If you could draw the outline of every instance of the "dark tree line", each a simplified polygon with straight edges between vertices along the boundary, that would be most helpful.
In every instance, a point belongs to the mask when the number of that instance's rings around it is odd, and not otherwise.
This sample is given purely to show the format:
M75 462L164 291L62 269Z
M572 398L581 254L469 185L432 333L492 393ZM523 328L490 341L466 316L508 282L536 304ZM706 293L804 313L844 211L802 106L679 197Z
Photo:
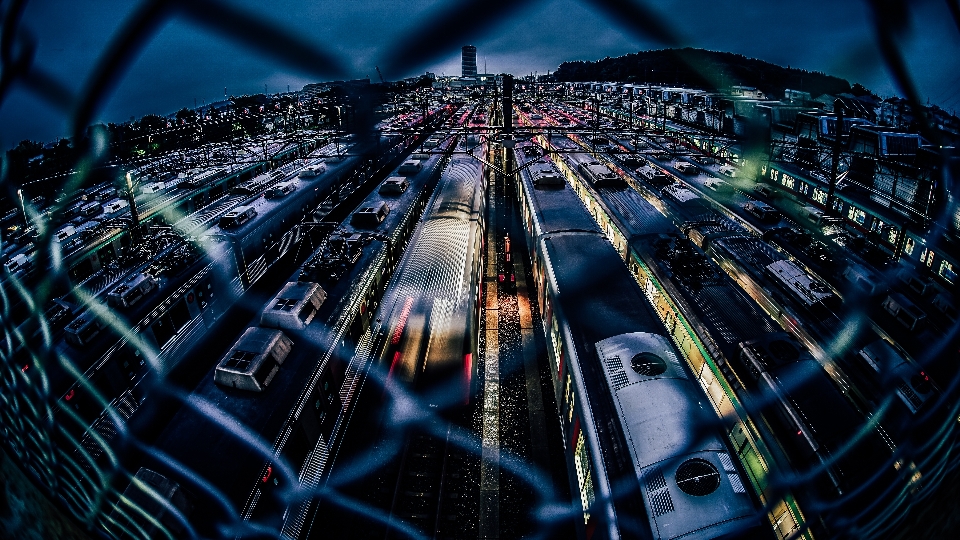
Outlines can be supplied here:
M799 90L810 93L813 98L823 94L852 93L856 95L869 95L869 91L859 84L851 85L847 80L822 73L782 66L732 53L709 51L701 49L686 48L643 51L614 58L604 58L595 62L583 61L563 62L555 73L556 80L564 82L609 81L683 86L715 91L737 85L755 87L772 97L782 97L785 89Z

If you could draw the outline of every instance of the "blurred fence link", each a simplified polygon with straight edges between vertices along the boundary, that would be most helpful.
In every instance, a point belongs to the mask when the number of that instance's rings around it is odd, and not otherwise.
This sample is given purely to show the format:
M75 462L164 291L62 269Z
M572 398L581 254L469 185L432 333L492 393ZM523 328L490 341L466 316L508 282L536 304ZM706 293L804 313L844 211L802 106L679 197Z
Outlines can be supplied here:
M158 537L194 536L193 528L169 495L124 467L124 452L135 451L162 460L168 458L132 433L127 421L137 412L138 400L126 394L112 399L84 377L78 362L56 348L52 338L57 312L49 309L52 291L70 279L62 262L61 246L30 201L22 201L23 209L38 225L34 267L47 270L28 284L12 273L0 282L2 340L0 346L0 424L5 448L53 501L96 534L112 537L144 537L147 523ZM163 27L172 20L187 20L222 38L242 44L320 80L345 76L349 62L334 51L222 0L142 0L113 35L77 92L36 61L38 38L22 23L28 0L0 1L0 108L18 86L59 112L77 141L87 137L87 126L95 120L127 71ZM534 1L467 0L444 4L405 34L396 48L381 44L388 73L403 73L419 67L484 34ZM123 338L123 346L135 348L155 373L154 390L181 405L211 415L211 421L224 427L231 423L214 406L166 385L157 353L126 323L82 287L74 292L85 310ZM918 112L924 109L900 47L908 1L868 1L873 17L877 50L901 91ZM639 39L669 46L689 45L651 3L635 1L585 0L585 4ZM935 490L945 475L956 467L953 427L958 412L951 408L942 428L929 442L936 447L919 467L925 471L923 490L918 495L902 494L892 502L888 512L903 515ZM96 134L70 168L75 172L47 185L46 194L71 193L86 185L89 172L105 160L109 142ZM64 405L52 391L52 378L81 380L76 387L92 397L99 412L90 417ZM333 504L352 505L354 501L339 501L336 489L326 486L311 493L295 489L285 492L291 504L319 496ZM428 405L409 401L412 410L395 411L399 434L422 421ZM272 443L233 425L237 437L268 461L273 459ZM18 183L5 156L0 171L0 189L9 200L18 201ZM236 522L223 535L258 533L226 499L222 502ZM856 524L857 531L876 536L887 535L898 520L884 516L873 529L868 522ZM49 221L58 221L71 198L60 197L49 207ZM475 453L482 452L474 437L457 433L458 446ZM218 487L207 484L201 471L181 470L181 474L219 494ZM921 130L928 141L941 140L928 117L922 117ZM129 498L121 492L133 481L148 497ZM501 464L521 475L525 464L505 457ZM546 507L536 514L566 519L569 513ZM130 221L103 222L103 230L130 228ZM366 508L372 520L388 523L390 518ZM943 396L955 396L957 381L950 381ZM176 518L160 522L156 515L161 508ZM533 473L527 480L540 486L548 484ZM369 455L369 468L381 466L375 455ZM696 66L708 80L715 72ZM947 1L953 13L960 12L957 2ZM542 501L555 500L554 494L541 493ZM285 477L298 478L296 471L287 471ZM14 312L25 309L30 313L25 317ZM946 177L948 193L953 179Z

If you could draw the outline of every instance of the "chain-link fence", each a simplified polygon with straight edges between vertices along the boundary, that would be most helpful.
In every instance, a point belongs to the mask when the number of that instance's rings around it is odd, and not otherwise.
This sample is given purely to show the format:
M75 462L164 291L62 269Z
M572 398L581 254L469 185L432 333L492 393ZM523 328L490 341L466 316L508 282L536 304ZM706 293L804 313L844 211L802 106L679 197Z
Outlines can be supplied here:
M478 91L465 106L430 102L426 90L411 87L388 98L367 89L323 89L261 102L237 98L223 117L139 123L136 130L88 129L125 73L168 21L186 20L323 80L342 77L346 63L338 55L224 1L141 1L107 44L79 92L74 93L35 60L37 43L21 22L27 1L0 2L0 107L18 86L56 110L70 127L75 152L65 155L53 174L24 181L9 153L3 158L0 181L16 222L0 239L4 259L0 397L4 450L46 495L94 537L469 537L594 535L595 529L574 524L612 509L643 514L638 482L609 482L612 491L584 491L582 440L559 440L575 407L555 391L560 344L544 306L550 305L535 241L524 245L524 159L506 151L499 89ZM748 488L765 536L836 535L887 536L918 519L910 513L921 505L947 504L932 497L954 473L957 373L939 368L956 358L958 322L954 316L916 358L925 372L939 373L937 396L893 436L885 433L885 411L910 390L893 384L874 408L862 406L863 428L819 463ZM517 115L569 182L576 183L579 153L596 151L601 137L634 141L623 153L643 154L641 139L677 155L707 139L702 129L666 129L666 113L609 108L592 92L564 95L598 115L590 129L539 124ZM870 2L878 54L915 112L919 133L936 148L930 229L948 231L937 248L949 252L955 240L952 149L922 104L901 50L906 2ZM465 2L441 6L385 55L386 72L404 74L475 38L532 2ZM738 377L710 358L719 348L681 319L683 294L697 295L701 305L724 309L723 301L707 299L704 284L719 283L719 275L701 268L679 286L654 287L662 273L639 255L631 268L663 323L690 331L687 338L672 337L686 361L713 365L717 379ZM475 362L472 403L396 383L404 368L399 349L382 366L371 360L400 344ZM268 302L302 315L324 300L276 293L292 274L306 283L324 280L337 310L320 325L299 324L293 347L310 349L300 367L284 366L285 335L241 334ZM356 206L412 152L430 174L395 189L404 195L388 234L364 233L348 220ZM638 37L672 47L688 44L647 3L592 0L584 3ZM784 494L844 482L830 475L874 440L891 451L875 465L887 491L855 485L833 497L812 496L799 504ZM711 132L710 143L735 144L770 178L778 160L800 162L801 143L726 138ZM475 257L465 264L477 305L444 296L460 281L416 267L442 252L436 245ZM268 210L279 218L245 238L229 231L256 215L261 193L283 200L294 176L300 180L296 210ZM465 343L409 343L403 325L421 324L426 336L461 316L464 309ZM284 377L298 378L269 397L214 400L216 384L265 386ZM436 215L472 205L487 217L472 216L477 230L424 225ZM674 275L689 271L690 247L658 244L650 249ZM767 430L725 417L701 431L723 430L734 445ZM775 257L734 236L717 244L730 259ZM849 151L807 159L834 176L856 167ZM819 529L815 521L852 500L863 509ZM623 218L647 202L612 194L606 203ZM832 359L855 354L841 334L821 354ZM408 300L416 287L436 287L426 309ZM619 430L612 418L598 418L595 428L604 442ZM836 326L877 326L861 311ZM411 96L418 101L398 115L384 106ZM790 397L777 396L795 416L811 410ZM517 97L552 111L533 87ZM629 177L615 151L600 160ZM471 200L464 186L471 175L483 189ZM694 63L690 67L710 82L717 71ZM209 434L207 450L195 448L194 434ZM709 216L699 227L733 230ZM641 529L621 528L624 536L650 537ZM897 280L892 269L879 279L888 287ZM958 2L946 2L960 26ZM783 329L797 322L770 315ZM745 461L726 470L751 473ZM593 461L613 460L594 447ZM860 405L857 389L840 388ZM578 194L589 205L592 196L584 186ZM391 120L378 124L375 107ZM614 441L602 451L623 452ZM710 437L694 432L695 445ZM758 450L753 459L775 459Z

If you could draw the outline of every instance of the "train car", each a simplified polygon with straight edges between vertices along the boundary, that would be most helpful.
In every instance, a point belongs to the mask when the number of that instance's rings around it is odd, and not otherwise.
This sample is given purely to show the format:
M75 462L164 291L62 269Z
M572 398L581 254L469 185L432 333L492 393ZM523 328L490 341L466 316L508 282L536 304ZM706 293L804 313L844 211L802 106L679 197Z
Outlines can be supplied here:
M300 223L308 218L311 211L347 184L354 182L355 169L362 161L359 155L351 155L337 164L328 164L327 172L307 187L289 192L285 197L271 198L260 198L259 194L272 188L289 175L266 175L261 179L254 179L245 184L244 194L251 196L244 205L236 207L221 217L219 223L204 234L203 239L208 249L228 251L232 253L239 272L240 288L246 289L266 272L268 268L300 242L302 233Z
M692 338L702 341L699 353L690 355L694 372L705 373L705 359L715 367L716 374L700 378L701 384L713 397L712 380L724 376L737 393L726 398L754 407L756 418L768 419L771 427L763 432L768 442L753 451L776 457L780 465L768 463L767 476L782 476L793 468L802 471L818 471L810 476L818 480L839 479L836 484L826 481L831 489L798 488L796 498L815 508L825 498L835 501L855 490L861 492L856 504L846 500L844 508L853 515L890 501L880 496L896 489L889 447L876 432L865 429L865 422L812 357L779 327L689 240L665 216L635 191L601 189L593 193L592 205L609 215L603 222L627 240L627 253L621 253L640 282L677 306L676 311L666 310L665 322L675 321L676 334L686 343ZM779 343L778 352L793 351L774 368L774 361L747 363L742 352L743 343ZM817 451L783 456L779 446L795 443L800 431ZM822 521L807 523L821 531L845 522L841 511L820 513ZM715 232L701 225L702 239L718 239L733 233L733 227L717 227ZM793 386L773 384L778 369L782 369L781 380L793 382ZM874 498L862 496L860 485L872 485ZM730 440L737 440L736 430L747 430L743 422L729 431ZM766 387L763 391L757 386L741 387L741 382L753 380ZM796 530L803 523L801 513L792 513ZM854 447L833 455L848 441ZM746 456L744 462L770 461ZM810 403L810 395L822 396L819 402ZM850 442L849 435L860 433L860 437ZM724 399L711 398L720 405Z
M380 314L390 336L377 361L386 367L389 379L403 381L412 388L430 389L439 384L449 384L466 399L475 391L476 367L473 360L476 356L479 308L478 293L482 259L484 192L481 163L471 156L455 156L450 162L406 254L386 295ZM422 276L435 276L425 282Z
M116 303L113 322L89 309L79 319L65 328L63 341L59 346L84 375L79 381L63 369L51 372L51 390L61 396L60 406L70 408L84 419L109 424L101 415L104 409L104 401L116 401L132 394L136 401L142 397L137 384L150 370L166 375L181 362L185 353L200 341L255 280L245 276L232 240L245 232L249 235L254 225L267 216L259 215L254 221L228 230L222 242L204 240L202 250L190 242L179 240L158 252L154 260L131 270L130 276L148 270L159 277L152 291L142 291L143 298L125 306ZM192 231L202 230L231 208L221 206L212 213L207 209L185 219L192 223ZM303 206L285 211L286 221L274 221L272 225L296 228ZM282 255L275 242L260 242L259 249ZM275 200L267 213L275 217L280 202L296 201L293 196ZM287 240L286 251L301 237L298 233L280 237ZM130 327L130 333L119 331L121 324ZM343 164L359 163L359 157ZM217 225L210 232L222 231ZM237 198L227 200L235 206ZM86 427L67 422L73 427ZM257 278L266 271L262 268Z
M524 171L520 184L521 205L533 259L533 275L536 282L557 403L560 409L572 491L580 500L583 518L576 523L579 536L589 538L653 537L658 538L706 538L757 534L760 523L757 510L720 435L718 417L703 407L704 395L678 357L666 330L618 254L571 188L537 189L528 173Z
M906 484L898 475L890 449L878 433L865 425L865 421L843 396L818 363L788 335L772 333L740 344L739 373L754 397L748 402L756 415L763 418L777 435L781 445L794 467L803 475L808 507L824 507L817 517L822 527L815 527L814 531L834 535L847 534L872 521L890 518L891 506Z
M236 301L238 292L243 292L236 267L229 267L234 254L228 249L219 254L212 251L184 268L177 252L181 244L162 249L140 249L144 243L175 235L165 233L154 237L153 227L144 230L144 236L121 231L126 220L110 220L117 233L96 248L98 252L85 254L86 262L98 256L105 261L122 259L119 264L96 268L85 286L101 293L130 273L155 265L177 270L167 270L158 287L131 307L107 309L95 307L80 315L97 319L104 325L86 346L79 347L53 332L57 353L74 361L75 369L47 369L50 392L61 396L53 410L56 426L54 450L67 474L97 474L109 467L114 471L116 452L113 442L124 429L116 423L127 420L139 410L149 385L138 385L149 372L163 377L175 366L189 358L184 354L209 334L209 330ZM360 150L367 174L379 177L381 170L404 153L415 137L381 137L379 148L374 148L376 141ZM199 235L228 208L216 206L187 217L192 223L182 229ZM93 500L102 496L110 489L106 485L81 483L74 486L76 499ZM150 260L134 268L128 267L131 256L147 254ZM26 353L22 349L15 353L18 358ZM56 324L69 324L63 319ZM77 372L84 373L78 381Z
M401 260L379 307L373 315L377 319L364 360L381 374L378 379L385 382L364 390L367 401L377 403L392 396L399 403L414 396L429 406L431 424L444 422L467 423L465 416L477 387L477 362L480 281L484 235L483 210L485 190L481 163L471 156L456 153L445 169ZM438 509L445 502L436 488L420 496L413 494L426 483L432 485L441 475L439 469L423 468L415 478L398 472L406 463L423 460L425 453L444 457L446 442L442 437L426 435L405 437L398 450L384 456L385 462L376 472L390 489L369 490L367 484L347 485L342 488L372 506L425 530L430 530L436 525L430 516L440 511L406 513L404 500L415 500L414 507L432 506ZM386 533L382 525L332 506L317 507L311 523L323 523L327 534L346 537L361 534L366 537ZM388 441L395 435L390 421L376 413L376 418L361 417L352 421L353 438ZM331 471L332 476L350 469L350 456L343 456L347 469Z
M222 424L212 423L207 415L191 410L180 411L161 433L157 445L179 463L201 473L210 484L199 488L167 463L143 464L192 489L196 495L196 509L190 523L204 535L214 535L217 522L231 520L220 501L227 500L233 511L256 521L265 520L286 532L303 524L301 513L310 511L310 504L289 506L289 523L283 518L290 502L280 495L300 480L314 487L327 473L323 466L332 456L346 427L359 379L357 369L348 369L362 344L370 338L373 316L392 274L429 197L446 156L438 153L429 160L421 173L407 178L411 186L403 195L386 198L374 191L360 206L386 201L393 209L375 232L343 223L272 298L267 301L244 331L254 338L233 338L231 349L217 352L222 361L205 376L193 392L194 398L217 404L221 413L242 423L244 428L275 450L269 457L250 445L239 443ZM333 264L332 257L345 266L335 277L320 270ZM340 256L352 249L348 265ZM287 353L279 361L273 350ZM332 166L324 178L337 174ZM212 351L195 351L196 355L209 355Z

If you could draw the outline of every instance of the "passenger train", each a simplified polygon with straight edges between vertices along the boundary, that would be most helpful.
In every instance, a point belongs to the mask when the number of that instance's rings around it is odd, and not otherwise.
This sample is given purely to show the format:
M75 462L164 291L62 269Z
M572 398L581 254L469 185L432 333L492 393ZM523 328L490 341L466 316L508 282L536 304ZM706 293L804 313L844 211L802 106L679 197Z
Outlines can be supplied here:
M132 269L133 274L156 275L157 286L151 290L139 289L142 296L127 306L119 306L111 311L73 309L72 320L66 323L60 348L83 375L79 379L73 370L50 370L51 390L61 396L55 414L64 419L63 448L72 448L78 463L99 463L109 458L109 441L116 436L115 420L107 413L107 404L133 413L142 404L147 386L141 383L148 374L167 376L196 345L209 336L210 332L246 290L256 283L273 264L306 238L316 239L321 230L300 223L326 204L325 213L346 197L362 181L379 177L398 163L419 136L391 136L377 148L354 148L350 154L327 165L322 176L299 181L305 186L283 197L261 200L258 196L238 195L228 198L211 211L207 209L187 218L195 235L206 229L208 233L198 242L181 238L159 251L156 258ZM230 229L209 224L245 201L262 210L248 222ZM285 167L282 176L275 176L271 184L297 176L295 167ZM135 277L139 285L152 283L148 277ZM439 117L430 120L428 129L443 121ZM78 448L69 438L81 441ZM131 331L122 330L127 323Z
M761 537L762 531L757 509L731 450L721 437L720 422L670 340L669 334L613 246L570 186L537 186L526 169L521 173L519 192L531 253L557 404L560 410L572 490L582 510L576 527L581 538L672 538Z
M290 493L297 489L316 489L326 472L325 465L333 461L351 413L359 379L353 361L361 344L369 341L374 314L448 157L445 151L431 156L419 173L405 177L410 187L400 195L372 192L353 213L371 205L386 205L392 210L377 226L354 226L349 218L332 231L317 251L259 311L231 347L193 353L219 356L220 360L188 398L215 406L230 422L218 423L206 412L185 406L168 424L155 445L173 461L145 459L140 470L158 474L193 494L192 509L180 508L196 531L211 536L219 523L228 522L239 514L245 520L279 529L295 538L310 508L309 504L291 504ZM230 427L234 421L241 422L248 438L239 437ZM180 472L187 469L201 473L204 483ZM259 447L251 443L249 436L261 442ZM139 489L132 485L126 489L132 493ZM323 271L338 267L338 272Z
M735 398L750 416L764 419L763 434L767 439L766 449L744 447L744 451L769 453L783 465L762 472L772 477L796 469L805 479L795 481L797 499L808 508L806 526L821 532L853 529L881 516L907 483L883 433L876 433L804 347L774 324L759 305L755 304L662 213L633 190L591 189L589 181L575 182L597 222L601 223L640 283L646 285L649 296L680 305L665 320L674 322L681 338L702 340L696 368L707 361L734 386ZM934 401L939 392L921 377L919 389L907 380L910 396L916 396L912 418L918 422L931 410L921 404ZM880 424L903 427L903 408L897 399ZM705 226L688 226L692 237L701 238L724 228ZM678 203L680 215L703 219L703 206L691 212ZM577 168L572 164L592 158L568 153L559 159L572 162L569 172ZM793 511L797 529L803 524L803 513ZM758 476L756 484L760 489L764 484ZM901 443L908 436L898 433Z
M436 189L389 284L375 318L367 347L358 353L358 373L376 369L378 382L368 381L364 389L373 411L392 410L415 399L424 424L460 422L478 389L477 357L484 236L485 187L482 163L459 147L442 174ZM341 493L356 498L380 512L430 532L446 499L442 497L443 471L434 462L446 463L447 441L422 426L404 431L400 447L390 444L399 419L376 412L352 420L353 440L363 439L359 455L343 455L330 473L334 479L340 474L350 476L350 471L371 447L383 449L372 477L357 478L357 482L334 481ZM374 538L389 534L382 524L331 505L316 507L310 517L311 527L331 536ZM379 490L368 489L371 482L382 486ZM410 512L411 507L430 510ZM417 471L413 477L403 471Z

